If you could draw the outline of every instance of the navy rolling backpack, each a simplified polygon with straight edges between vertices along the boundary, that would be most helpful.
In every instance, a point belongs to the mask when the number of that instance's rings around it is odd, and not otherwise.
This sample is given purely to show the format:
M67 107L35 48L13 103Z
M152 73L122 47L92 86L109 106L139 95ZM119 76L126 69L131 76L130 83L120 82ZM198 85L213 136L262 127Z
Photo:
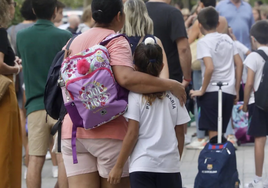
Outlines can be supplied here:
M222 105L222 92L221 87L229 84L223 83L219 82L219 83L212 84L219 87L219 97L218 106L219 110L218 119L218 136L212 138L208 144L204 148L201 152L199 156L198 163L198 173L195 180L194 188L239 188L240 183L237 168L235 149L232 143L227 141L226 139L222 137L222 111L221 113Z

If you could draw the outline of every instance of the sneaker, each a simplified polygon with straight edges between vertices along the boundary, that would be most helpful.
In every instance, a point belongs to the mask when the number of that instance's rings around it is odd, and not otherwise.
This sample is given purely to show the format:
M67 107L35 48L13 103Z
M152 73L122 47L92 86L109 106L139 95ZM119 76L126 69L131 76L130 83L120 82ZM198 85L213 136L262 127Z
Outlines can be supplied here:
M52 170L52 174L53 178L58 178L58 167L56 166L55 168L53 165Z
M236 137L233 135L229 135L227 139L230 143L231 142L236 149L238 148L237 141Z
M263 181L263 188L268 188L268 181L266 180L267 181Z
M200 140L202 141L196 140L192 142L188 145L187 144L186 149L194 149L192 150L197 149L198 149L202 150L205 146L207 144L207 140L204 138L205 139Z
M51 155L49 151L48 151L46 155L46 160L50 160L51 159Z
M259 181L257 184L254 180L245 187L250 188L264 188L262 181Z
M191 136L190 136L186 134L185 135L185 145L187 145L191 143Z
M26 181L27 177L27 168L25 168L24 173L23 179L24 178Z

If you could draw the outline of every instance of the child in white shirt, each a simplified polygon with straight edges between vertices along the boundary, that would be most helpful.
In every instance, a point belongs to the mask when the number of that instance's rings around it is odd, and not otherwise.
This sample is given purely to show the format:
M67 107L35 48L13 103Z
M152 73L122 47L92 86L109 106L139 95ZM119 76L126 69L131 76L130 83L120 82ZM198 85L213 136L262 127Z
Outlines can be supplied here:
M215 9L211 7L203 8L198 15L199 26L201 31L205 36L197 42L197 58L202 60L201 67L203 82L201 89L197 91L191 91L190 93L191 97L197 97L197 102L200 109L199 130L208 130L210 139L217 136L218 108L218 86L212 86L212 83L217 82L227 82L228 86L222 87L223 95L222 102L223 106L222 111L222 124L223 128L222 132L225 133L231 114L234 102L239 100L239 92L242 73L243 65L240 57L234 44L234 41L226 34L221 34L216 31L219 21L219 14Z
M266 138L268 134L268 112L266 112L255 105L255 99L254 92L258 90L262 77L265 61L257 52L253 52L245 59L244 64L247 68L247 79L245 87L244 95L244 99L243 112L249 112L249 119L251 120L249 124L248 134L255 138L255 173L255 179L247 186L253 188L259 188L268 187L268 184L264 185L262 181L262 177L264 158L264 149L266 142ZM268 56L268 37L267 33L268 29L268 21L264 20L255 23L251 29L251 34L253 49L257 49L259 51L263 51Z
M119 183L122 172L122 168L130 155L130 167L129 165L131 188L147 188L151 187L160 188L181 188L182 184L180 172L180 159L182 155L184 144L184 125L191 120L185 106L181 107L179 100L169 92L149 94L144 95L130 92L129 97L129 106L125 117L129 119L128 127L128 131L125 137L121 151L116 164L109 174L108 181L113 184ZM134 56L135 65L137 70L154 76L158 77L163 67L162 54L161 47L154 42L151 38L146 38L145 43L142 43L136 48Z

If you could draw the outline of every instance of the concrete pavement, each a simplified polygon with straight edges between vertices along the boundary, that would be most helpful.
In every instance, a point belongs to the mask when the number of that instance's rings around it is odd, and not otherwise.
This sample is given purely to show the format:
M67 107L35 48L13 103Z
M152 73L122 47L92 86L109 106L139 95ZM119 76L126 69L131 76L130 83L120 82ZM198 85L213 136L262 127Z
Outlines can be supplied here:
M239 147L236 153L237 157L237 166L241 183L241 188L244 188L244 184L250 182L254 176L254 149L253 144L246 144ZM186 188L193 188L194 182L195 177L197 173L197 163L200 150L186 150L185 148L183 158L182 156L181 172L183 180L183 183ZM47 160L44 167L42 175L42 188L54 188L54 186L57 180L56 179L52 177L52 165L51 160ZM193 126L189 128L188 129L188 134L191 135L195 132L195 127ZM22 181L22 188L26 188L26 184L24 178ZM268 169L268 160L266 160L264 169ZM267 177L267 170L264 170L264 177ZM266 147L266 154L268 151L268 147ZM24 171L24 166L23 168L23 173Z

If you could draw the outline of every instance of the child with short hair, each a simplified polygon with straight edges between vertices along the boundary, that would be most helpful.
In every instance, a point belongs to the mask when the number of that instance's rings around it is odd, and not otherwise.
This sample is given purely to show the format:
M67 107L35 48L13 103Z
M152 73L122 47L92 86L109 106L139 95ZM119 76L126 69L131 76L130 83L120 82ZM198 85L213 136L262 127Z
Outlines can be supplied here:
M129 118L127 134L124 139L122 148L116 164L110 172L108 180L111 184L119 183L124 165L130 155L130 182L132 188L147 188L151 187L162 188L182 188L182 184L180 172L180 159L183 153L184 141L184 125L191 120L185 106L181 106L179 100L169 92L146 94L143 95L130 92L129 97L129 103L128 110L124 117ZM153 39L149 37L136 48L134 55L135 66L138 71L158 77L163 67L162 49L159 45L155 43Z
M231 116L234 100L238 101L239 97L239 92L242 73L243 65L233 41L227 34L221 34L216 31L216 29L219 23L219 14L215 9L211 7L203 8L198 15L199 27L204 37L198 41L197 48L197 58L202 60L201 67L203 82L201 89L197 91L191 91L190 93L191 97L197 97L197 102L200 109L199 129L208 131L210 139L217 136L218 108L218 86L212 86L212 83L217 82L227 82L229 86L223 86L222 89L223 93L222 102L222 118L223 132L224 134Z
M266 186L262 181L262 177L264 158L264 149L266 142L266 137L268 134L268 113L255 106L255 102L254 91L257 91L261 81L262 77L263 69L265 61L258 53L254 52L248 55L243 64L247 67L247 79L244 92L244 99L243 112L249 112L249 119L251 119L249 124L248 135L255 137L255 173L256 175L254 179L248 186L250 188L259 188L268 187L268 183ZM268 29L268 22L263 20L255 23L251 29L251 37L253 49L263 50L268 56L268 37L267 33Z

